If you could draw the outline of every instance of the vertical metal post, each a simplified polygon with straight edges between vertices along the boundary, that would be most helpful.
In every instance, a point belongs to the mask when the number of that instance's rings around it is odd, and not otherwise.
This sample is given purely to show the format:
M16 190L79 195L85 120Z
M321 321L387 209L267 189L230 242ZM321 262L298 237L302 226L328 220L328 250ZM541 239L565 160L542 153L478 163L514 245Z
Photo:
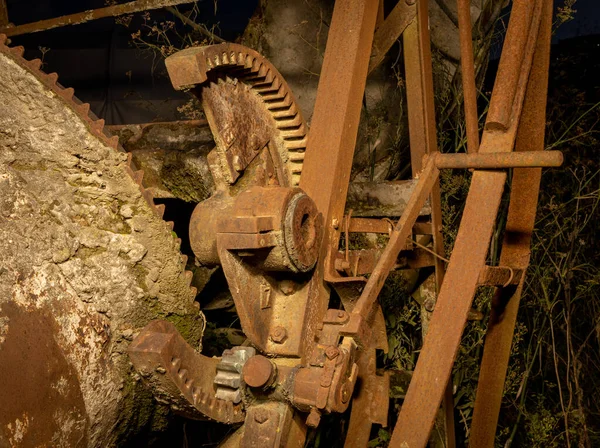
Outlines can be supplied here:
M473 55L472 33L471 16L470 12L471 0L458 0L458 15L461 59L460 64L461 68L464 106L467 136L467 149L469 153L477 153L479 145L478 117L477 106L477 92L475 80L474 53Z
M342 223L360 118L361 109L379 4L379 0L337 0L334 8L317 94L300 183L300 187L312 198L324 218L324 236L321 244L319 261L311 281L308 306L304 320L305 340L313 340L317 326L321 322L329 302L329 290L324 281L325 263L331 247L337 247L337 238L336 223Z
M500 288L496 291L487 331L469 442L471 447L482 447L493 446L494 442L509 358L524 279L516 287ZM506 228L500 261L501 265L524 269L529 265L531 237L535 221L541 174L541 168L520 168L513 171L511 194ZM552 15L552 0L545 0L541 24L523 110L516 141L516 151L542 151L544 147L545 119L546 108Z
M8 25L9 23L8 13L7 9L6 0L0 0L0 27L4 27Z
M411 157L411 162L413 177L417 176L422 168L422 162L424 155L438 151L436 135L436 127L432 65L429 28L428 0L419 0L417 4L417 12L416 19L408 26L403 35L403 45L405 57L405 69ZM444 248L442 230L441 193L438 180L433 187L430 195L433 244L433 250L444 258ZM444 395L443 408L445 419L445 435L448 448L453 448L455 444L455 435L452 384L449 383ZM445 266L443 261L436 257L434 262L435 266L436 289L439 294L445 273Z

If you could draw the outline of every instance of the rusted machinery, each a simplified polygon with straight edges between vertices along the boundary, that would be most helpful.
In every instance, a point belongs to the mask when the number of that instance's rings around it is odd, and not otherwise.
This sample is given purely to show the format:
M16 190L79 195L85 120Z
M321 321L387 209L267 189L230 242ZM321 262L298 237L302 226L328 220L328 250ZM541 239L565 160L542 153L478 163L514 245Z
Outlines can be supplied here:
M306 426L318 426L322 413L343 412L353 403L346 446L366 446L372 423L387 424L388 379L375 373L375 349L387 349L384 323L377 297L408 238L419 231L433 235L433 250L442 257L438 178L440 168L474 168L473 178L459 233L447 268L436 258L439 293L425 342L393 435L391 446L425 446L445 390L475 290L481 284L499 286L486 346L480 389L471 438L472 446L491 446L516 308L523 282L536 203L540 167L561 165L562 154L542 150L551 1L515 2L481 146L476 132L469 132L469 154L439 154L436 145L426 0L417 2L417 19L404 33L407 56L407 78L413 171L419 181L381 256L368 262L356 254L339 252L341 233L351 231L378 232L382 228L381 221L357 220L343 214L378 5L376 1L338 0L334 10L311 128L309 134L292 95L277 70L253 51L231 43L185 50L166 59L174 88L192 89L202 101L217 144L210 162L219 192L196 208L189 227L193 250L201 263L223 266L244 331L253 349L242 347L225 353L221 361L205 358L186 346L171 325L151 323L134 341L129 351L135 365L159 390L177 387L191 405L209 417L227 423L244 422L236 439L241 446L302 446ZM500 267L485 266L487 250L506 179L506 168L514 168L508 224ZM432 206L430 225L414 225L428 196ZM343 307L332 309L329 305L331 289L338 294ZM473 129L473 95L467 96L469 127ZM468 93L475 87L464 83Z
M426 0L417 0L404 36L412 167L417 184L399 221L390 227L388 221L356 218L344 212L364 90L380 3L376 0L336 0L310 133L291 93L278 71L255 51L233 43L186 49L166 59L169 74L175 89L189 89L200 98L217 145L208 158L217 192L196 207L190 222L190 243L199 263L223 267L248 344L226 351L221 358L207 358L188 345L172 324L158 319L145 327L127 349L132 362L158 399L176 400L179 411L229 424L244 423L225 443L229 446L304 446L307 427L317 427L323 414L352 411L345 446L366 447L372 424L388 424L389 377L376 371L375 350L387 350L386 324L377 298L390 271L398 266L398 255L413 249L406 242L417 235L431 235L437 299L421 353L393 433L391 447L425 447L440 406L444 400L448 446L453 446L452 397L447 384L476 288L482 285L498 287L488 330L470 441L473 447L492 446L516 314L528 262L541 168L561 165L562 154L543 150L552 2L548 0L515 0L484 132L479 145L473 77L465 76L465 96L469 134L469 154L440 154L437 148ZM439 177L440 169L473 169L473 176L458 235L446 267L441 228ZM507 178L507 169L512 169L509 212L500 266L486 266L487 252ZM352 232L389 234L389 242L383 252L340 250L340 241ZM470 22L465 26L468 2L460 1L463 42L470 41ZM418 216L428 200L432 213L424 220ZM331 305L334 291L340 305ZM467 62L462 70L473 72Z

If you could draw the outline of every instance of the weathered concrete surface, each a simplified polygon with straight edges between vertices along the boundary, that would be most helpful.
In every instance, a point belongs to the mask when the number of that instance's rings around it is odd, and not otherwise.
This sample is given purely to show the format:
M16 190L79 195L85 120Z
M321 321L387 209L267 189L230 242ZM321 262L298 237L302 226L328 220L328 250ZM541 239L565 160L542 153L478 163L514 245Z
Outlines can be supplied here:
M138 427L150 424L158 412L152 398L139 386L125 351L135 334L150 320L161 317L171 320L191 343L197 347L204 323L203 317L196 308L178 246L168 226L153 211L134 182L126 173L126 155L106 146L89 132L84 123L66 103L8 56L0 55L0 446L114 446Z

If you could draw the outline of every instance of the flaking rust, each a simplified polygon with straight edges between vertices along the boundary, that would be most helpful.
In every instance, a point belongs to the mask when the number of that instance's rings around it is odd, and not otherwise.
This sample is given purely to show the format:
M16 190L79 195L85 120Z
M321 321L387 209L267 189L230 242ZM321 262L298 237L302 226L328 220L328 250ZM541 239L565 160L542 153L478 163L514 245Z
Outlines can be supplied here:
M397 222L343 216L376 16L377 1L338 0L334 11L311 130L306 139L306 129L289 89L274 67L254 51L231 43L184 50L166 60L174 87L190 89L201 98L217 147L207 158L218 189L212 197L197 206L190 223L191 246L202 264L223 266L246 337L259 352L245 365L241 386L246 417L237 439L242 446L255 446L258 440L270 447L303 443L307 426L317 427L323 414L345 411L354 398L346 446L365 446L373 423L386 424L389 378L375 372L375 348L387 349L383 316L377 299L390 270L419 262L435 266L439 297L430 304L431 323L392 441L392 446L425 446L447 382L475 290L480 284L512 288L523 279L524 266L485 267L486 254L507 168L561 165L561 153L510 153L518 125L532 51L512 42L524 33L534 43L539 19L539 4L522 10L527 17L517 19L509 30L508 52L499 85L508 87L510 99L495 91L494 106L479 154L440 155L436 145L426 0L418 2L416 22L408 24L405 42L410 73L411 137L414 177L413 188ZM442 252L438 177L441 169L475 169L465 216L444 278L446 259ZM389 234L389 243L383 251L339 251L340 238L359 231ZM412 233L433 235L433 248L413 246ZM328 309L330 286L339 294L343 309ZM177 359L190 348L178 345L162 356ZM453 420L446 419L447 442L453 446ZM202 376L200 368L182 375L191 383ZM514 51L525 53L522 66L514 67ZM405 254L421 250L430 256L429 261ZM452 415L451 392L447 397L446 414ZM187 382L174 381L185 396ZM422 214L431 216L431 222L416 222ZM505 125L504 134L494 133L499 122ZM196 353L198 365L209 365ZM423 209L431 195L431 209Z
M545 92L530 93L547 74L547 47L550 5L549 0L516 0L481 145L469 154L439 154L436 143L427 0L397 6L394 21L384 21L378 35L375 30L379 2L375 0L338 0L334 9L310 134L291 92L276 68L254 50L228 43L184 50L168 58L166 64L175 89L189 89L201 99L216 145L206 159L216 186L212 196L197 206L190 220L190 241L198 263L208 266L221 265L231 290L243 330L251 346L226 351L221 358L206 358L189 345L171 324L162 320L151 321L128 346L129 356L145 385L151 387L156 397L192 418L207 418L230 424L244 422L233 439L242 447L303 445L307 428L319 426L322 414L343 413L352 404L346 447L366 446L373 423L387 424L389 376L375 371L376 349L388 350L384 319L378 297L391 270L409 266L436 266L430 284L428 302L422 304L430 317L428 331L389 446L426 447L442 398L445 402L447 444L453 446L452 393L447 384L476 289L482 285L499 286L498 297L511 292L518 299L527 264L514 261L529 249L528 238L501 259L504 265L491 267L485 262L508 170L561 165L563 156L557 152L534 153L522 140L543 131L542 111L532 105L545 97ZM375 34L377 61L392 41L385 34L404 27L413 177L412 190L396 222L344 215L365 83ZM448 260L443 252L438 178L441 169L474 169L473 178L454 249ZM76 103L72 90L58 86L55 75L36 74L37 78L79 116L91 135L114 150L121 150L116 140L105 134L103 121L89 115L89 106ZM350 232L387 233L390 239L384 250L359 251L348 248ZM165 209L154 206L152 193L142 186L143 173L133 169L129 160L125 169L154 213L161 217ZM522 207L534 217L537 191L529 195L511 195L511 217ZM38 74L39 61L22 61L22 49L9 49L0 44L3 54ZM473 124L473 91L468 92L469 147L478 147ZM130 262L138 263L146 257L143 245L126 250ZM493 425L483 424L472 433L493 441ZM56 263L68 265L73 247L54 253ZM486 392L497 401L503 382L496 377ZM534 221L509 220L511 226L530 233ZM503 329L500 349L507 351L511 328ZM342 304L330 309L330 288L334 288ZM432 236L429 248L412 239L417 235ZM416 14L415 20L398 20L401 9ZM174 301L159 289L155 295L159 303ZM470 33L461 9L462 41ZM522 171L515 171L516 184L527 185ZM519 133L519 152L511 153ZM130 221L136 232L146 225ZM528 125L520 126L522 110ZM497 408L484 414L492 419ZM183 273L188 288L191 275ZM347 246L340 252L341 237ZM77 394L66 395L77 402Z

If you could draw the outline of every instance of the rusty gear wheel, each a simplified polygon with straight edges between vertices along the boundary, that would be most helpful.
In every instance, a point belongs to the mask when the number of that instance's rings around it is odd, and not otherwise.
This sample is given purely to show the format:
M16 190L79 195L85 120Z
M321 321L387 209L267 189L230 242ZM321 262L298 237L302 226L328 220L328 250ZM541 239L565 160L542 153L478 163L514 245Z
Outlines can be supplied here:
M104 132L104 122L89 112L89 106L74 98L72 89L57 84L57 75L40 72L41 60L23 60L23 47L10 48L5 45L6 37L0 34L0 244L0 383L0 446L23 445L116 446L127 431L150 422L139 418L139 409L157 406L150 397L142 398L138 374L134 374L125 350L138 331L154 318L173 320L191 344L198 346L205 321L194 300L196 291L190 285L192 274L186 270L186 257L179 252L180 241L172 236L173 225L161 219L165 206L155 206L151 192L142 186L142 172L136 171L115 138Z
M255 51L241 45L227 43L183 50L170 57L165 61L175 89L185 89L194 87L193 91L200 99L216 143L216 151L221 177L229 184L233 184L266 146L269 152L279 184L283 186L295 186L299 184L307 141L307 127L292 92L281 75L271 63ZM198 64L199 72L189 70L189 65L192 61Z

